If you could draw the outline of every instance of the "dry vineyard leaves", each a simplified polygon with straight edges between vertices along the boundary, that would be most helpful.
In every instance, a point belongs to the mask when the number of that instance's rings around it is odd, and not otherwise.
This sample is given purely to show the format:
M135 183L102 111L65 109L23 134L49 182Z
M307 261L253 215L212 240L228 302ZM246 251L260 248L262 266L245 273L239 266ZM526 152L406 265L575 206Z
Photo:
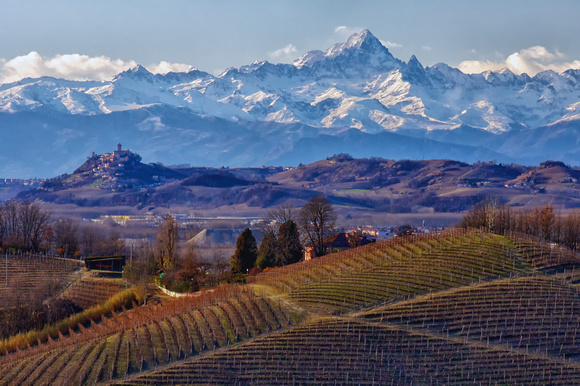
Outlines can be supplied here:
M111 313L35 346L21 348L0 358L0 383L7 384L87 384L116 382L120 384L272 384L305 383L404 384L428 382L442 384L505 383L571 384L580 379L580 346L576 338L580 309L577 266L580 259L570 252L515 235L501 236L478 231L453 230L437 235L421 235L385 241L266 272L252 278L243 286L221 286L195 297L138 306ZM78 287L77 296L91 298ZM106 289L94 292L105 296Z

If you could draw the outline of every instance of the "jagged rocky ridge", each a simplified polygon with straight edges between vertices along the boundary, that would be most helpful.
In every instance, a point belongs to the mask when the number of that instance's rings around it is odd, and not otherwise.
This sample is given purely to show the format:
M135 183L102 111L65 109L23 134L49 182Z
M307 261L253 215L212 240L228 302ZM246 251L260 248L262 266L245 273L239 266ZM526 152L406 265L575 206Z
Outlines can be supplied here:
M140 152L146 160L160 160L166 163L188 163L211 166L258 166L264 164L289 165L312 161L336 153L347 152L357 156L381 156L391 158L452 158L470 162L494 159L505 162L536 163L546 159L557 159L578 165L580 70L569 70L559 74L548 70L533 77L512 74L509 70L470 75L442 63L425 68L414 55L406 63L394 57L371 32L365 30L324 51L310 51L290 64L273 64L266 61L229 69L217 77L195 69L187 73L152 74L140 66L121 73L108 82L80 82L44 77L0 85L0 128L4 136L0 148L0 176L50 176L69 171L88 153L107 149L120 140Z

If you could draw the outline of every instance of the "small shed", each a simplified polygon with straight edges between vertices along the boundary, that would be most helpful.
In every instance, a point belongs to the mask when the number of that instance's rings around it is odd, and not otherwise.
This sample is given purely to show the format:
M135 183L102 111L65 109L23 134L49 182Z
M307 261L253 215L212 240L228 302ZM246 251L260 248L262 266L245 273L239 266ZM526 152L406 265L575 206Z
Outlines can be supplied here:
M108 273L116 273L121 274L126 263L126 255L119 255L117 256L93 256L85 257L85 265L88 270L97 272Z

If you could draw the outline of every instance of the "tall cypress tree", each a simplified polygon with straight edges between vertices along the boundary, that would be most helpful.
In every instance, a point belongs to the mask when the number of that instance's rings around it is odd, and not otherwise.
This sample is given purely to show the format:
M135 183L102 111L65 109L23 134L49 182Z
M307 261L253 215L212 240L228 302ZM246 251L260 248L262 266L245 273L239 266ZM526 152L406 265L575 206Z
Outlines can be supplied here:
M256 241L250 229L246 228L239 236L236 242L236 252L231 256L230 263L231 268L234 273L247 273L249 269L255 267L257 256L257 250Z
M284 265L296 263L302 259L303 255L303 249L300 241L300 237L297 224L292 220L288 220L280 226L278 234L278 248L279 252L278 259L278 265Z
M263 269L270 267L273 267L277 265L277 257L278 245L276 236L274 232L270 231L265 234L258 250L258 255L256 264L258 268Z

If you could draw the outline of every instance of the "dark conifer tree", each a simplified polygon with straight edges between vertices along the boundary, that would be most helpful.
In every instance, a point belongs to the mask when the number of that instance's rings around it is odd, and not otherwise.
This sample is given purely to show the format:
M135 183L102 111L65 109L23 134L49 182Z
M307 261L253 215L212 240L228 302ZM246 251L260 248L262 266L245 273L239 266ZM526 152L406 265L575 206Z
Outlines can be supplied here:
M272 232L267 232L264 236L260 245L258 252L257 260L256 264L258 268L263 269L270 267L273 267L277 265L277 257L278 245L276 235Z
M239 236L236 242L236 252L231 256L230 263L231 268L234 273L247 273L249 269L254 268L256 263L257 255L257 250L256 241L250 229L246 228Z
M284 265L296 263L302 259L303 254L303 250L300 239L300 236L297 224L292 220L287 220L280 226L278 234L278 265Z

